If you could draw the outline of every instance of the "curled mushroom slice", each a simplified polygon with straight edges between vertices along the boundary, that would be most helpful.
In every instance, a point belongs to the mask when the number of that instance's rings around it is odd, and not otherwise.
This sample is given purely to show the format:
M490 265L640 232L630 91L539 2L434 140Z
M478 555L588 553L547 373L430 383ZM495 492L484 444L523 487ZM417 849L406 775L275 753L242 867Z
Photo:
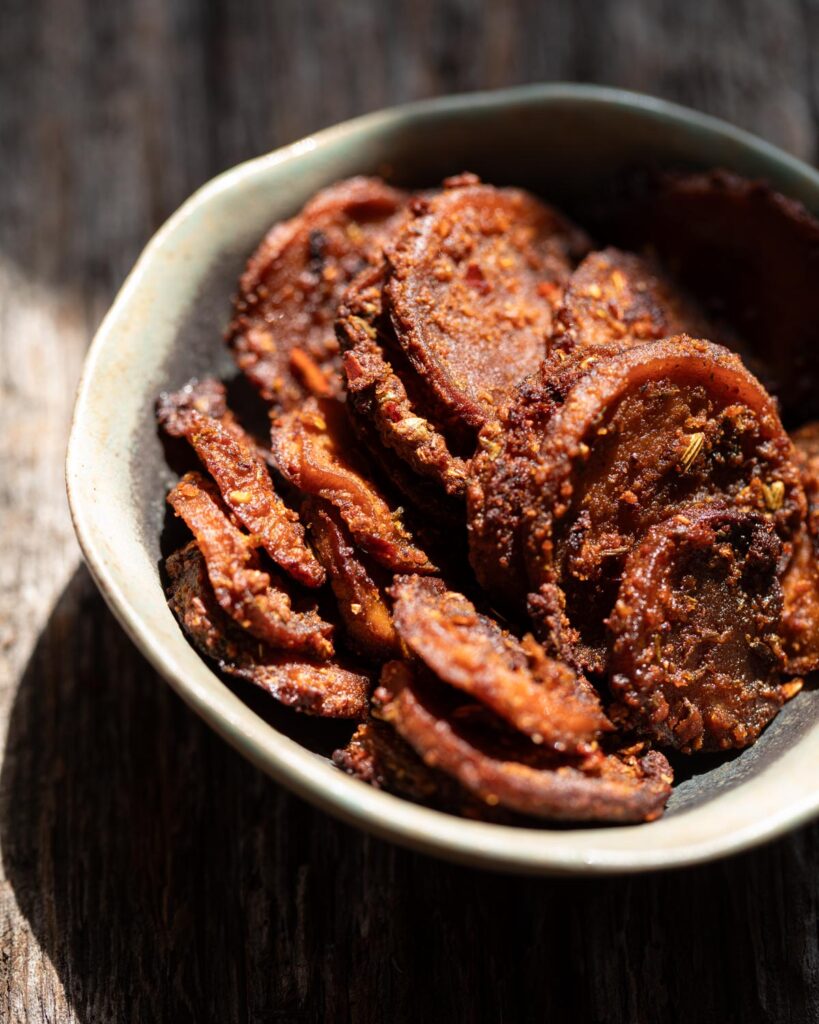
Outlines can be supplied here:
M523 737L498 730L482 716L452 702L445 689L420 677L407 662L388 662L382 671L381 684L375 695L377 714L389 723L430 767L448 774L490 807L500 806L525 815L551 820L627 822L650 821L660 816L671 791L672 772L666 759L660 752L605 754L600 749L574 760L532 744Z
M336 307L343 291L356 274L380 255L382 246L400 217L407 196L377 179L360 177L338 183L316 194L294 219L275 225L249 261L241 280L227 339L239 366L266 399L286 409L298 404L308 393L323 397L340 392L338 348L333 329Z
M464 817L502 824L527 824L527 820L498 806L490 806L464 788L452 777L427 765L389 724L370 717L359 725L346 746L334 752L332 761L343 771L376 788L428 806Z
M462 595L448 590L443 581L424 576L400 577L393 586L395 627L404 643L439 679L474 697L537 743L543 743L557 750L574 752L587 749L601 731L610 728L594 689L565 665L550 658L530 636L519 641L492 619L477 612L473 604Z
M613 344L623 347L682 333L714 338L701 310L653 263L634 254L608 248L587 255L572 275L556 318L555 326L550 343L550 350L592 349Z
M414 200L409 218L386 251L390 275L383 291L396 336L426 387L446 411L451 422L477 429L494 412L511 387L536 368L543 356L555 305L560 298L574 259L586 249L586 237L554 211L523 191L481 185L474 176L463 176L431 198Z
M237 521L250 531L275 562L301 583L315 588L324 582L324 570L304 541L304 531L297 514L286 506L275 490L266 465L238 424L230 418L224 402L224 389L217 382L209 381L205 391L201 385L189 386L175 394L161 396L158 406L158 421L169 434L186 438L219 487L223 501Z
M748 180L722 169L703 173L660 173L632 183L626 193L605 204L603 231L628 247L649 246L706 308L728 321L766 371L757 371L768 388L780 398L786 419L819 415L819 393L815 385L819 368L819 348L815 345L816 325L819 320L819 290L815 287L819 268L819 222L800 203L781 195L764 182Z
M337 509L321 499L309 499L304 503L303 511L318 557L326 570L337 602L338 612L351 645L358 653L371 658L383 658L394 656L398 650L398 642L383 588L388 575L367 565L355 546Z
M381 445L390 451L393 461L397 455L414 473L438 483L445 494L457 496L463 494L466 478L465 461L453 453L447 440L428 415L417 384L412 388L415 372L405 367L403 376L397 372L393 364L402 359L392 338L392 351L387 356L385 335L390 329L383 316L382 291L385 270L383 264L363 273L348 290L339 308L336 329L343 353L343 371L350 410L354 420L362 421L375 432ZM408 387L415 392L412 398L408 393Z
M800 531L794 545L794 553L782 580L784 596L783 636L788 673L802 675L819 669L819 423L810 423L791 435L805 488L808 502L808 514L806 523Z
M343 407L339 402L308 400L299 408L274 419L271 433L272 455L277 468L286 479L306 495L320 497L337 508L356 542L381 565L394 571L435 571L426 555L415 544L400 518L400 510L393 511L356 462L353 451L355 444L350 434Z
M366 675L345 668L335 662L325 662L274 649L250 636L225 614L216 599L209 580L205 561L195 543L191 543L167 558L166 569L169 577L168 602L193 646L203 655L214 660L222 671L229 675L247 680L267 692L282 704L312 715L343 718L362 718L367 711L370 682Z
M509 403L500 410L498 418L485 426L479 434L477 451L468 464L467 515L470 563L479 581L497 606L520 612L524 609L528 590L524 552L524 523L534 515L535 487L531 479L543 433L551 419L576 384L600 361L618 354L622 349L618 343L596 345L593 353L581 348L567 353L557 350L553 359L545 360L538 371L519 385Z
M627 560L618 597L608 623L611 638L610 685L616 702L611 712L616 722L684 752L741 748L753 742L778 711L786 696L779 679L783 663L780 632L782 593L778 575L782 546L771 524L756 512L729 507L697 505L652 528Z
M557 587L565 599L565 615L580 637L574 646L579 663L589 670L604 671L606 658L605 619L613 606L625 558L638 538L683 505L703 501L721 501L760 512L773 523L781 539L789 546L804 520L806 502L791 443L781 425L775 403L737 358L719 346L682 337L637 346L598 363L574 386L539 438L528 436L533 449L530 472L517 498L530 585L552 608L559 602L547 593Z
M175 392L162 392L157 401L157 421L169 435L176 437L185 437L187 429L187 417L193 412L218 420L222 426L234 433L239 439L244 440L247 436L236 420L227 404L225 384L214 378L193 379Z
M331 640L332 626L322 620L314 609L299 613L293 609L290 595L261 568L254 546L255 540L242 533L229 519L215 487L198 473L190 472L169 493L167 500L178 516L182 518L193 534L206 562L209 578L219 605L243 628L273 647L304 651L322 658L329 657L333 651Z

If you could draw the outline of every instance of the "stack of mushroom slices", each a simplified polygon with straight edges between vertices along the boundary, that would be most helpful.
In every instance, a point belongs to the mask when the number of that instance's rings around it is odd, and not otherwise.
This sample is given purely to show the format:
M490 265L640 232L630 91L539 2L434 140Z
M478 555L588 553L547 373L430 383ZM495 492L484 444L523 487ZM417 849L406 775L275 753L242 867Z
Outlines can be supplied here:
M221 671L306 714L351 720L351 739L333 758L340 768L380 788L452 813L506 823L651 821L663 813L674 777L663 749L686 755L747 747L819 664L819 425L813 422L809 336L817 321L819 226L802 207L762 186L716 170L710 174L642 176L639 187L615 190L594 216L595 233L626 248L599 247L567 217L525 191L487 185L469 173L446 180L441 188L409 195L377 179L351 178L316 194L296 217L270 229L241 277L226 341L269 418L270 432L253 430L248 409L228 406L223 382L195 379L157 401L158 424L191 465L167 497L191 538L164 563L169 603L191 643ZM790 437L769 388L781 391Z

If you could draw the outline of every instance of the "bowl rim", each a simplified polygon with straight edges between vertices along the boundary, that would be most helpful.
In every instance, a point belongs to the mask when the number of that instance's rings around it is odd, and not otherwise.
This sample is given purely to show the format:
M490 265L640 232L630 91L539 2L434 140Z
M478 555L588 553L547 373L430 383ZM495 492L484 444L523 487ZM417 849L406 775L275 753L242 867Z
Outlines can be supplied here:
M608 849L604 842L580 851L572 845L573 830L526 829L471 821L421 806L366 785L322 763L309 750L275 730L232 693L206 665L211 684L205 685L187 672L174 651L163 648L127 589L120 584L90 525L85 487L87 471L83 424L89 416L98 364L115 331L121 314L138 292L155 257L180 226L216 197L276 165L357 133L378 132L388 126L437 114L455 115L477 108L488 110L512 105L565 102L642 112L726 138L819 189L819 173L806 163L746 131L717 118L659 98L608 86L548 83L433 98L375 111L327 128L224 171L197 189L163 224L145 246L102 321L87 352L77 390L66 456L66 483L71 519L86 563L107 604L138 649L175 690L223 738L273 778L323 810L376 835L429 854L495 870L543 874L601 874L646 872L696 864L743 851L778 836L819 814L819 788L777 812L737 830L727 829L708 841L696 840L658 849L643 843L628 849ZM552 836L549 844L535 842L532 837ZM612 830L597 829L601 836Z

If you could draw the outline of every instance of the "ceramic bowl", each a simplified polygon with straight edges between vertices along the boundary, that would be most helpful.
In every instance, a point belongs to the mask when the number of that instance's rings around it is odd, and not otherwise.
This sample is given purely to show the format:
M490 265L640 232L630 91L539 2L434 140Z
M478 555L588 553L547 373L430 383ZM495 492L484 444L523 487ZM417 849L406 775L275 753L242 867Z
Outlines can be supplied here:
M623 167L639 162L702 167L722 166L768 181L819 211L819 176L813 169L762 141L712 118L648 97L596 87L547 85L439 99L375 113L327 130L232 169L202 187L168 221L146 247L103 322L91 347L79 390L68 452L67 479L74 524L87 562L107 602L144 655L199 715L255 764L301 796L342 819L407 846L471 864L521 872L583 874L642 871L701 862L747 848L806 821L819 810L819 692L804 692L789 704L754 746L731 759L691 761L692 774L677 785L664 818L635 827L514 828L461 820L375 790L335 769L326 756L335 738L324 732L337 726L265 709L244 691L228 687L190 647L165 602L158 569L166 490L172 479L153 420L155 395L194 376L233 369L221 342L232 292L246 257L272 222L293 214L314 191L338 179L357 173L385 173L401 185L429 185L466 168L492 182L526 185L558 205L581 199Z

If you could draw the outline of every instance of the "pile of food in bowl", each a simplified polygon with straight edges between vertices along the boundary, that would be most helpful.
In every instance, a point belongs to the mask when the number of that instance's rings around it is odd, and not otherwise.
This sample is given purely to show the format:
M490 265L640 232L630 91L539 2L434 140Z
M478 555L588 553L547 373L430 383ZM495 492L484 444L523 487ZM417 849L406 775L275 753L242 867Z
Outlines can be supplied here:
M351 739L333 758L340 768L382 789L453 813L505 823L649 821L662 815L674 777L667 755L736 750L751 745L819 663L819 424L808 423L812 400L798 357L814 341L819 225L802 207L755 182L718 172L646 174L611 194L589 233L527 191L485 184L469 173L412 195L370 177L339 182L314 196L297 216L270 229L241 277L226 341L269 416L270 435L260 433L218 379L193 380L158 398L161 431L189 445L192 464L167 497L193 537L164 564L169 603L191 643L226 676L254 685L297 712L351 720Z

